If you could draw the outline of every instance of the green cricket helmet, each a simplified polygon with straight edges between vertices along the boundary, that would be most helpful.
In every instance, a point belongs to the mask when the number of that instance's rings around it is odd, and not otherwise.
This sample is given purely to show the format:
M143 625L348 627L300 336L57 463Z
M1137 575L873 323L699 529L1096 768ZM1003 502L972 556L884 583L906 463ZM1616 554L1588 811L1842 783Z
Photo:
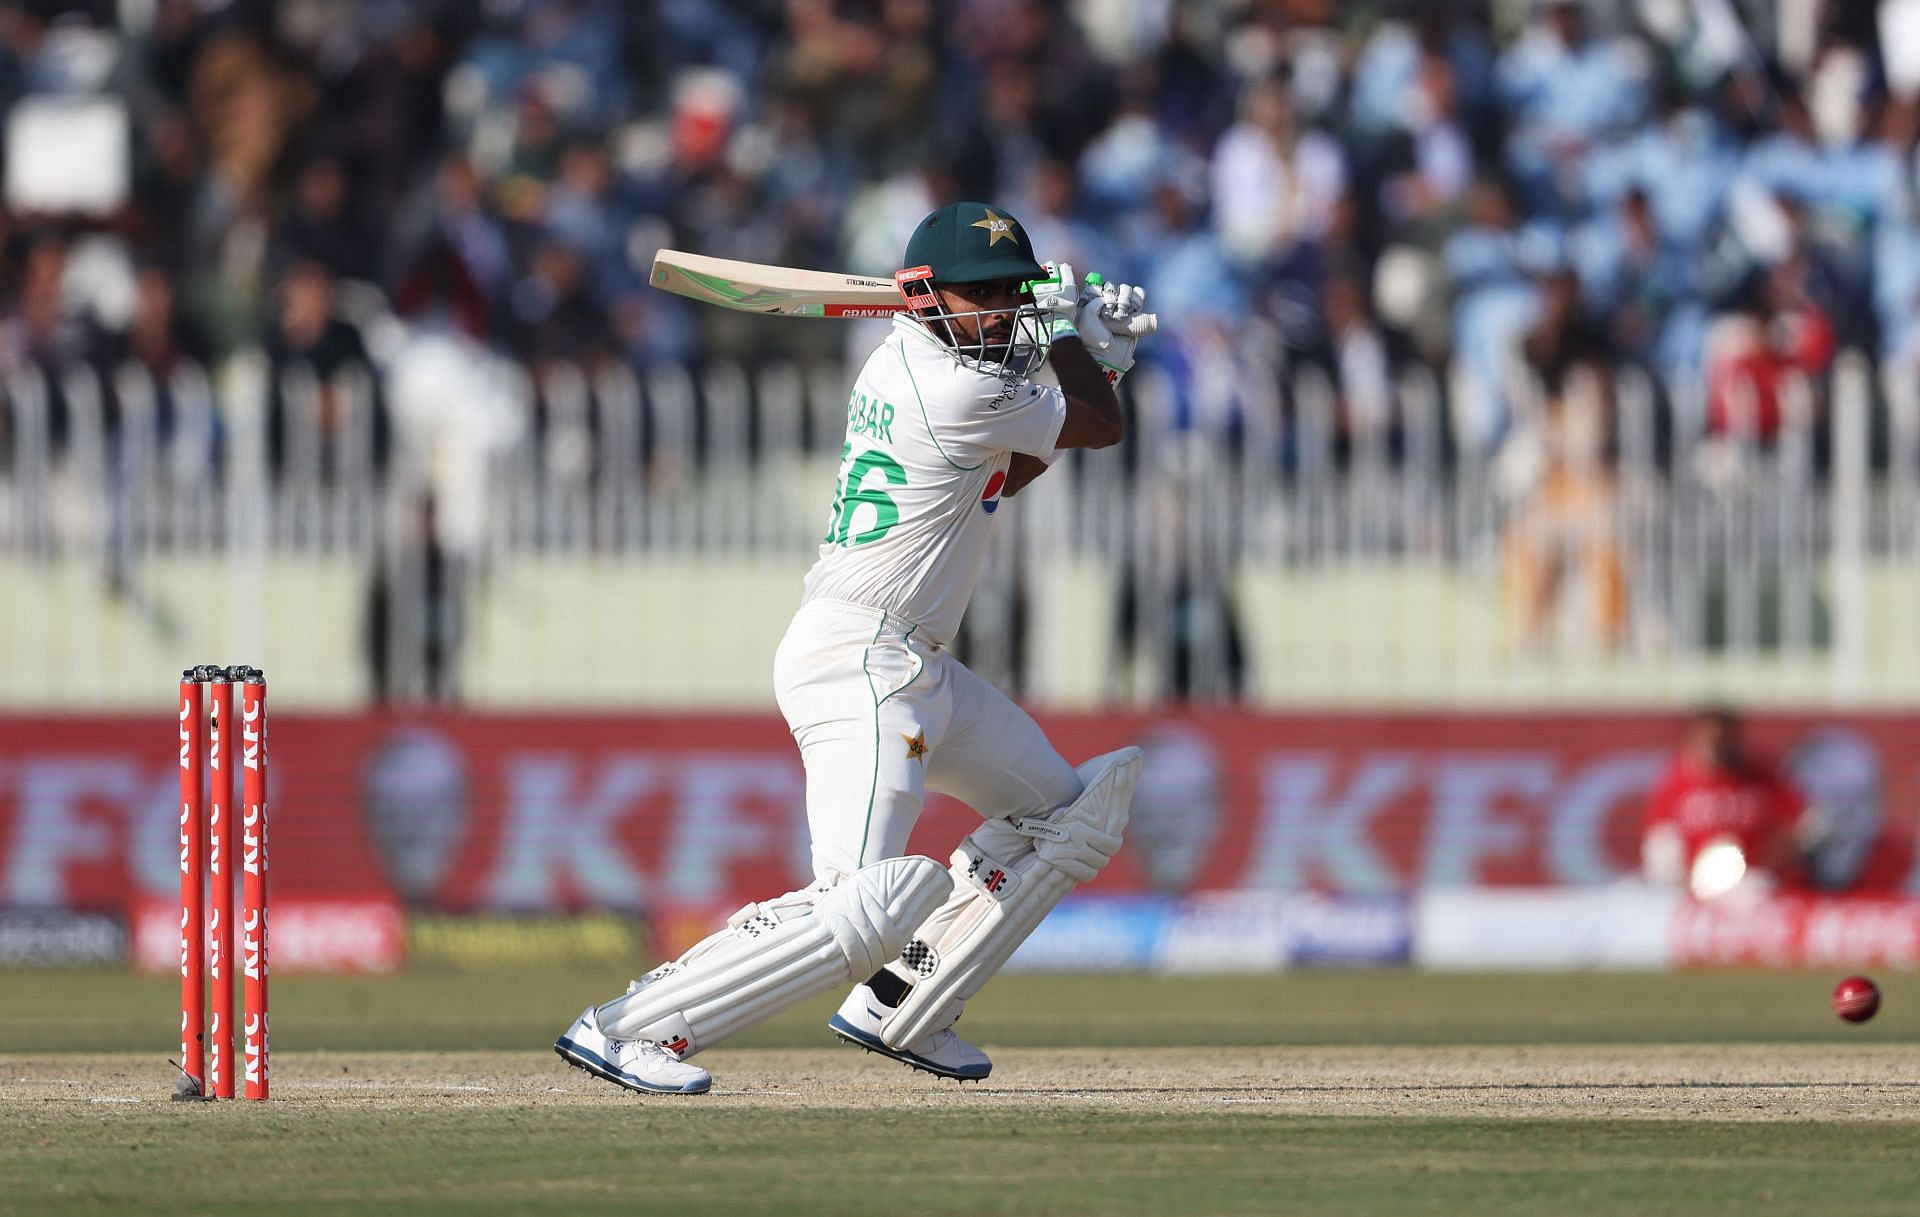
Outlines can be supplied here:
M903 266L931 268L934 283L973 283L999 280L1029 282L1046 277L1035 257L1031 241L1024 227L1014 218L980 202L960 202L947 205L929 214L919 223L907 245Z
M960 202L941 207L920 221L906 247L903 268L895 277L910 312L965 365L992 374L1031 375L1046 358L1045 326L1032 298L1031 283L1048 275L1035 258L1030 238L1016 219L984 203ZM1019 301L1013 308L945 311L933 287L991 282L1018 283ZM971 317L972 324L956 330L953 321Z

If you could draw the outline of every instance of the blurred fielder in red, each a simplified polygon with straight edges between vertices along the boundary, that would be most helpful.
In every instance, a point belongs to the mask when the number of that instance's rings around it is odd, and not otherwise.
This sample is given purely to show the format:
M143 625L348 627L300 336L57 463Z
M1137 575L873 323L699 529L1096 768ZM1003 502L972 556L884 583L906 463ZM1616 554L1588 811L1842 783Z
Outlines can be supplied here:
M1797 884L1800 880L1800 831L1805 815L1804 801L1793 785L1744 750L1739 717L1730 709L1715 706L1696 713L1689 722L1683 748L1649 797L1642 837L1642 870L1648 881L1664 885L1687 885L1697 897L1718 896L1739 885Z

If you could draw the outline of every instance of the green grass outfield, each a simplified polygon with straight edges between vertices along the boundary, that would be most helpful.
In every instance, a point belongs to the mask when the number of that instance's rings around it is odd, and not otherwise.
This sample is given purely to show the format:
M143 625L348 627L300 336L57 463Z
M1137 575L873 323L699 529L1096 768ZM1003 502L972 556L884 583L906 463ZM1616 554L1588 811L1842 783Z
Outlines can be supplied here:
M581 1006L618 988L623 976L547 971L421 974L384 979L276 978L272 997L276 1101L265 1107L165 1103L179 1009L172 980L102 972L0 972L0 1214L866 1213L1365 1214L1914 1213L1920 1202L1920 976L1881 976L1887 1003L1875 1023L1849 1027L1826 1008L1834 976L1799 973L1550 976L1316 972L1257 978L1003 977L975 1002L962 1027L1002 1060L989 1085L962 1090L832 1045L821 1027L833 1002L821 999L711 1054L719 1085L709 1098L632 1098L561 1067L548 1045Z
M1438 974L1403 971L1311 971L1254 977L1001 976L972 1004L966 1016L967 1033L983 1042L1026 1047L1431 1044L1829 1042L1920 1043L1920 973L1882 975L1885 1006L1874 1022L1856 1027L1833 1016L1827 1000L1838 975L1790 972ZM545 1047L585 1005L621 991L624 975L573 969L423 973L392 977L276 977L272 984L272 1043L278 1051L337 1050L535 1049ZM0 1053L147 1050L162 1058L177 1046L178 990L175 979L107 971L0 972ZM736 1047L822 1047L822 1026L836 999L822 998L729 1042Z

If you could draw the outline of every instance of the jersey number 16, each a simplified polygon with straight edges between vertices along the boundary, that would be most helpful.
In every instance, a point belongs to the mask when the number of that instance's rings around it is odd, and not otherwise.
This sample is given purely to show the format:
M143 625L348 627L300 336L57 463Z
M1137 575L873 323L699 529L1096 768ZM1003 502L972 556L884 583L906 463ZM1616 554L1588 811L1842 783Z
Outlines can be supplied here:
M905 469L888 453L870 448L851 462L835 494L826 543L861 545L881 539L898 523L900 516L897 504L884 488L868 488L864 484L873 472L881 472L886 485L905 486L908 480ZM856 509L861 504L871 505L874 511L872 526L856 534L850 534ZM843 459L852 453L850 442L843 447Z

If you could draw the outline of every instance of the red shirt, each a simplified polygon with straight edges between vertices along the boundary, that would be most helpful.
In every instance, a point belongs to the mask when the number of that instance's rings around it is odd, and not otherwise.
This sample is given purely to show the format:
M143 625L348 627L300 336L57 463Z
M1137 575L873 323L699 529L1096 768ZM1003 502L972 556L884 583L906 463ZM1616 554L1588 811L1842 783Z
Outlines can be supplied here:
M1767 867L1770 845L1781 834L1791 829L1802 813L1803 803L1797 791L1767 768L1753 764L1744 770L1700 769L1684 755L1674 761L1649 798L1646 811L1645 830L1668 824L1678 830L1685 850L1685 864L1690 868L1699 851L1713 838L1728 834L1738 841L1751 866Z
M1776 319L1777 338L1757 328L1732 334L1713 351L1708 361L1708 397L1709 429L1716 434L1733 434L1741 424L1739 417L1751 394L1753 438L1762 444L1774 441L1783 421L1781 396L1787 377L1795 372L1811 378L1818 375L1831 363L1838 344L1833 326L1820 312L1807 308Z

